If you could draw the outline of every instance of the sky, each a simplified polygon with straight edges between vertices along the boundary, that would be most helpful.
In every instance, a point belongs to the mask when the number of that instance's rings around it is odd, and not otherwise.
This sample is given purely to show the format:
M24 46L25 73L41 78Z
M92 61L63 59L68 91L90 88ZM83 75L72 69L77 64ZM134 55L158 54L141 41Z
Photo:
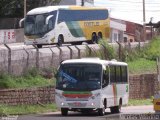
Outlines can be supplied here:
M143 24L143 0L93 0L95 1L94 5L96 6L100 6L107 7L110 11L110 16L114 18L125 20L137 23ZM152 17L152 22L155 23L159 21L160 21L160 0L145 0L146 22L147 24L151 19Z

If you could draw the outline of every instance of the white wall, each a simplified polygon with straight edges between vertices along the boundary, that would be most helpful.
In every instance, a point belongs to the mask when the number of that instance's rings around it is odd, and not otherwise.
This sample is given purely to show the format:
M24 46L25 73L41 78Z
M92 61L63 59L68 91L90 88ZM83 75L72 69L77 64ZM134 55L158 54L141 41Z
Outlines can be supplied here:
M111 20L110 23L111 31L111 35L110 42L117 42L115 41L123 42L124 31L126 31L126 25L122 23Z
M14 29L10 29L6 30L0 30L0 44L7 43L11 43L16 42L15 31Z

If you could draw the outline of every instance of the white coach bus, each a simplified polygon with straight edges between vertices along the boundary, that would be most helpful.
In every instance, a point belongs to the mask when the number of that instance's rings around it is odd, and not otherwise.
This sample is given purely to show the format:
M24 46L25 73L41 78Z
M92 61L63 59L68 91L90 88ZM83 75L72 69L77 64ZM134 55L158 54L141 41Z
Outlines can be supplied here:
M44 45L53 44L57 44L60 46L64 43L70 43L74 45L78 44L82 44L82 42L95 43L97 43L99 39L104 38L104 39L108 39L110 34L110 22L108 9L99 7L92 7L72 6L48 6L44 7L36 8L28 12L25 18L20 21L20 26L23 26L22 22L23 24L24 22L24 36L25 42L23 42L27 45L36 45L40 48Z
M105 113L105 109L110 107L111 112L114 113L119 113L122 105L126 105L128 102L129 93L128 76L128 68L126 63L113 60L111 61L101 60L97 58L84 58L82 59L75 59L63 61L60 66L58 70L57 77L55 93L55 98L57 107L61 109L61 114L63 115L67 115L69 110L70 111L76 111L85 112L85 113L93 110L97 110L98 114L102 117Z

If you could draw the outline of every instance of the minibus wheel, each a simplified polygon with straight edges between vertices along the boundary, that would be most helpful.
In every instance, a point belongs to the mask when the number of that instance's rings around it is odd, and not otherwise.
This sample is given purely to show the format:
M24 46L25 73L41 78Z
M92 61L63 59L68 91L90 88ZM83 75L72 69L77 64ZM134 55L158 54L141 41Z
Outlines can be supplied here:
M63 116L67 116L68 114L68 108L61 108L61 113Z
M99 108L98 111L99 116L104 116L105 114L105 106L102 107L104 108Z

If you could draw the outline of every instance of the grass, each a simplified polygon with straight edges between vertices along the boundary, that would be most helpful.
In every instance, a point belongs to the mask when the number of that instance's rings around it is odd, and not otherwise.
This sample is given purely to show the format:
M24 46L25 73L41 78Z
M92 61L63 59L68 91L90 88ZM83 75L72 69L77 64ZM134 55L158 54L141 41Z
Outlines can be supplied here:
M150 60L148 60L144 58L139 58L139 59L132 61L128 62L129 69L129 73L132 74L143 74L152 73L156 73L156 61Z
M55 78L53 76L48 78L48 76L47 78L45 74L45 76L37 72L37 70L33 69L34 70L30 71L26 74L22 76L15 76L2 73L0 75L0 89L15 88L22 88L37 87L47 86L54 85L55 83Z
M152 99L144 99L138 100L134 99L130 99L128 105L129 106L138 106L149 105L153 105L152 101L154 100Z
M36 114L40 113L53 112L57 111L56 105L54 103L52 104L47 104L43 106L41 105L24 105L14 106L4 105L0 105L0 115L17 115L32 114Z
M158 37L151 40L149 44L141 48L141 50L140 50L137 48L133 50L131 50L128 54L127 61L129 68L130 75L131 74L142 74L151 73L155 73L157 72L156 61L157 58L160 57L160 38Z

